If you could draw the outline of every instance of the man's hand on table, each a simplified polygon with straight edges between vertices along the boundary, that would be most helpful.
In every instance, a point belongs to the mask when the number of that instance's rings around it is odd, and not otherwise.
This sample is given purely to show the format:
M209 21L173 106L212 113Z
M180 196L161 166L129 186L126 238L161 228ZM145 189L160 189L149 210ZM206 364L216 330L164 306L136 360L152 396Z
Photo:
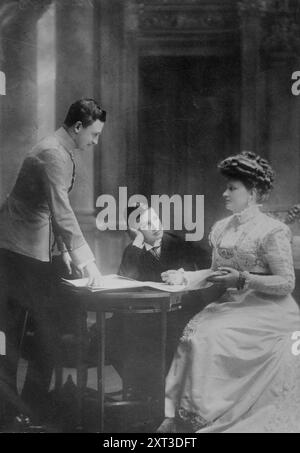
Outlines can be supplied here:
M103 286L102 285L102 276L95 262L91 262L87 264L86 264L83 269L83 275L88 278L88 286L99 287Z
M61 253L61 258L63 262L64 266L67 270L68 274L71 275L73 271L72 266L72 260L68 252L66 251L65 251Z

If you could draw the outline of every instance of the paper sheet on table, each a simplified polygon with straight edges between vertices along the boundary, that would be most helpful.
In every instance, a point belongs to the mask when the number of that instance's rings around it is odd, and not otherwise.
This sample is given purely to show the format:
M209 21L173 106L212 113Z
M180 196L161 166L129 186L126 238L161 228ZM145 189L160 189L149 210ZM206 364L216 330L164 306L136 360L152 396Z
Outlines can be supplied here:
M72 280L62 279L65 283L71 286L78 288L86 288L92 292L98 292L103 291L128 289L139 288L151 288L163 291L170 292L178 292L186 290L185 285L168 285L164 283L145 281L147 282L130 279L114 274L111 275L103 276L102 283L104 284L100 287L87 287L88 279L84 278Z
M213 271L210 269L205 269L201 270L188 272L185 272L185 276L187 281L186 290L190 291L195 290L208 288L214 284L211 282L207 282L207 278L211 275Z

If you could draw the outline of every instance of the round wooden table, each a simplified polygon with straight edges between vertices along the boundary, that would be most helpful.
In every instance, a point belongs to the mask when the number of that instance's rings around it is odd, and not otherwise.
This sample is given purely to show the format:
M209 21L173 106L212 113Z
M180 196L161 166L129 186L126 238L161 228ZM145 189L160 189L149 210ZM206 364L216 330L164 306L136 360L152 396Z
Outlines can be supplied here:
M85 387L86 364L84 362L84 348L86 336L86 316L87 312L96 312L97 352L97 411L98 415L97 432L103 433L104 428L105 402L104 404L105 390L104 374L105 360L106 326L106 313L113 313L135 314L160 313L160 330L161 334L160 347L160 364L158 388L158 398L159 412L162 418L164 417L165 384L166 366L167 313L173 311L181 309L182 296L186 292L180 292L176 293L144 288L138 288L133 290L119 291L106 291L92 292L85 288L73 288L67 287L63 289L74 298L74 303L78 311L80 320L79 325L78 359L77 364L78 406L78 424L79 430L83 425L83 407ZM122 402L110 403L110 405L115 404L135 404L131 401L123 401Z

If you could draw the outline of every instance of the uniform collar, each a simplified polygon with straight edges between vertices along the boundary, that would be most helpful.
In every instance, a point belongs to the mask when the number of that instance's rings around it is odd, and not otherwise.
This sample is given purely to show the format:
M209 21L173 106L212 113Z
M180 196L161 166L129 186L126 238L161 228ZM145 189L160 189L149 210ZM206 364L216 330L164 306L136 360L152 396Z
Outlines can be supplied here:
M239 213L233 214L232 219L234 219L240 223L241 224L245 223L257 216L260 212L261 213L260 209L261 205L253 205L255 206L251 206L245 209L241 212Z
M59 141L66 150L70 153L73 158L74 156L74 152L77 148L77 146L75 142L71 136L64 127L60 127L55 133Z

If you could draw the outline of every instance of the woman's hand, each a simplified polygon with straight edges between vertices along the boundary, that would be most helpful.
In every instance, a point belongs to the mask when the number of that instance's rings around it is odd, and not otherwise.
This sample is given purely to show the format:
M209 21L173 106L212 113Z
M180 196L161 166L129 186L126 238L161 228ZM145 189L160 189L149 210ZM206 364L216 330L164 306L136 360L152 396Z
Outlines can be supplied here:
M227 267L219 267L217 271L212 273L207 279L207 281L214 283L219 283L223 284L226 288L236 288L237 286L238 281L239 277L239 273L240 272L235 269Z
M161 274L162 280L166 283L170 285L182 285L184 282L184 270L182 269L178 269L180 270L169 270Z

